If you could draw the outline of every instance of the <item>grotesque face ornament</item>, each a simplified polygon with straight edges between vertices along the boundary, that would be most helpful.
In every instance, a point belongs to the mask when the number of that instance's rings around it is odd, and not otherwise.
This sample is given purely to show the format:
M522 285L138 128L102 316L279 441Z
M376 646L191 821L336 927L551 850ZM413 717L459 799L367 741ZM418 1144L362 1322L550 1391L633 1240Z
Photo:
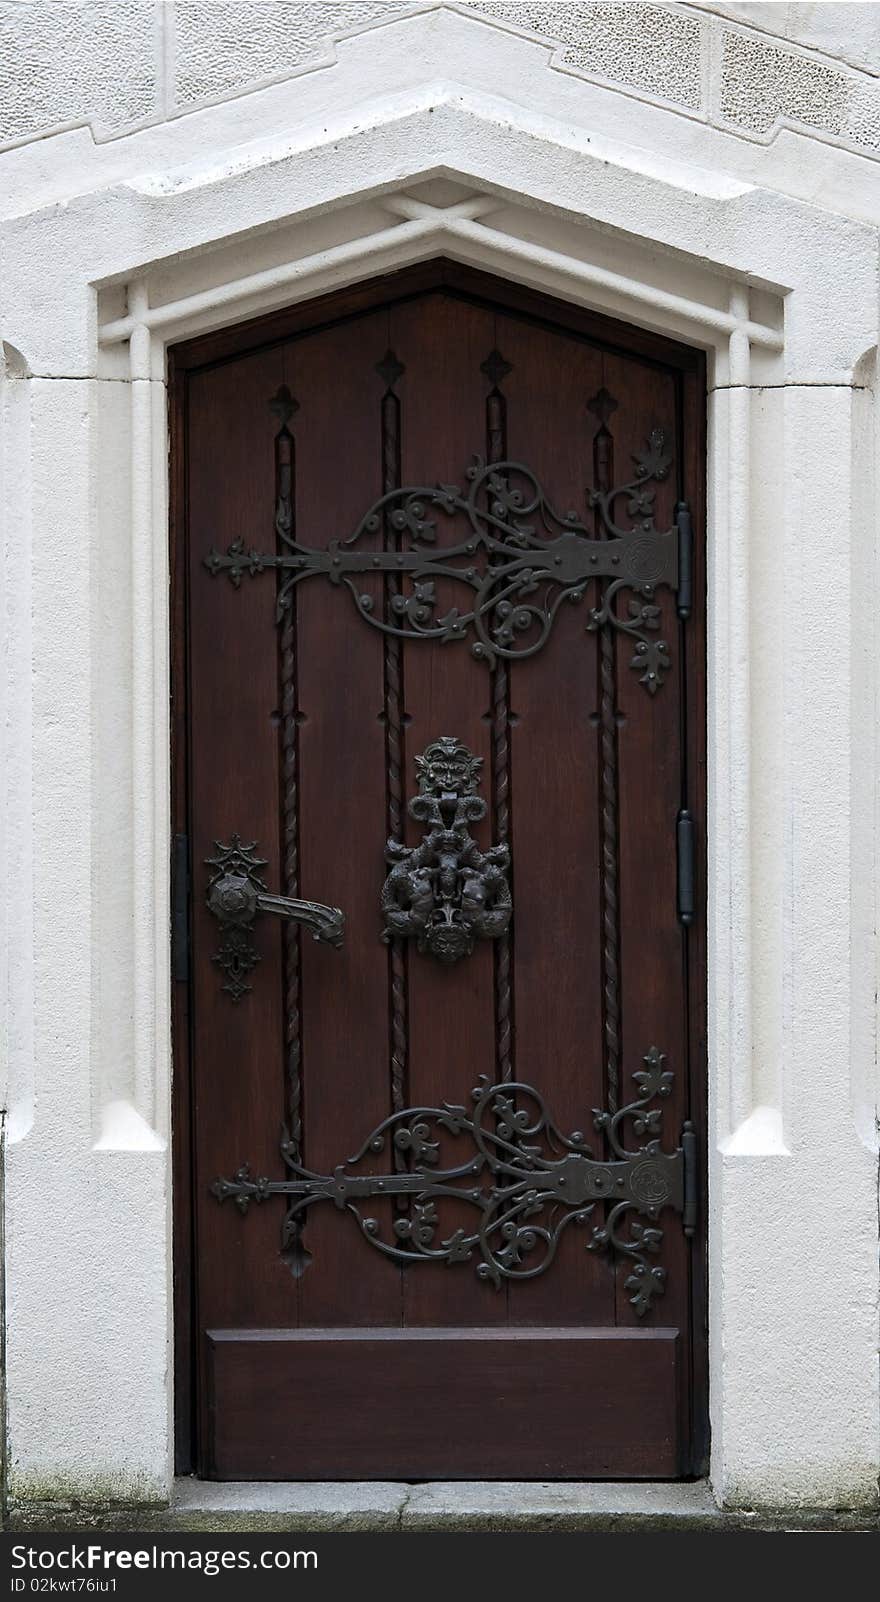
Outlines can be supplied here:
M421 795L436 796L453 794L470 795L475 792L479 781L482 759L473 755L457 738L444 736L429 744L422 755L415 759Z

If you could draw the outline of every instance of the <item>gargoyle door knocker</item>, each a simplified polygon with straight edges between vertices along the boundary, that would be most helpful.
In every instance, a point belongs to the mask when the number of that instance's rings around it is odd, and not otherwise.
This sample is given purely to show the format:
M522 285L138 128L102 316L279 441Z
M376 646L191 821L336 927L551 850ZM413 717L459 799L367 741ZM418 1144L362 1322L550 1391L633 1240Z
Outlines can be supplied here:
M468 830L486 815L486 803L476 792L483 760L473 755L457 738L444 736L431 743L416 761L420 792L407 803L410 817L426 826L422 842L413 849L389 839L385 857L393 865L382 890L381 907L385 922L383 940L415 937L418 950L450 965L473 951L475 939L496 939L506 932L513 912L508 877L509 849L499 844L482 853Z

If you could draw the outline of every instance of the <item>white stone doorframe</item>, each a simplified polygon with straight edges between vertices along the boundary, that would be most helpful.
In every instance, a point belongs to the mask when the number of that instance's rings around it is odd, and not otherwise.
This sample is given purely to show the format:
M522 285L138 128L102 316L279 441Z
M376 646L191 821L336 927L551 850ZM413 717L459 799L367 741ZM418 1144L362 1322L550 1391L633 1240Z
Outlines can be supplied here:
M709 353L708 802L710 1385L713 1490L727 1506L868 1505L877 1498L877 1155L874 1107L874 544L871 527L873 346L876 340L876 235L868 228L701 170L652 171L642 152L594 152L556 130L440 95L426 104L388 108L377 123L325 129L307 147L261 148L250 162L232 154L197 172L182 165L15 221L6 231L8 614L14 715L9 726L11 897L17 913L8 984L14 1004L8 1168L8 1374L11 1488L14 1496L165 1499L171 1488L168 565L165 351L169 343L417 260L444 254L703 347Z

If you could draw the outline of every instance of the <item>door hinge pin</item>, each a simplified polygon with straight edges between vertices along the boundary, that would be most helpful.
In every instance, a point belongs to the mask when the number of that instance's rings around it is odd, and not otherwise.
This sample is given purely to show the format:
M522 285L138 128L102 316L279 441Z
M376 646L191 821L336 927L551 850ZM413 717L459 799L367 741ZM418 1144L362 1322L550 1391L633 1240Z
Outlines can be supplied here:
M679 921L686 927L693 923L695 914L695 832L693 815L684 807L678 814L676 824L677 858L677 892Z
M690 509L687 502L679 501L675 508L675 518L678 534L678 579L676 604L678 617L685 622L691 614L693 594L693 533Z
M187 834L177 834L173 837L172 850L172 978L178 982L187 982L189 978L189 859L188 838Z
M684 1233L690 1237L696 1230L698 1197L697 1146L696 1134L692 1122L688 1121L683 1124L682 1141L683 1163L683 1198L682 1225Z

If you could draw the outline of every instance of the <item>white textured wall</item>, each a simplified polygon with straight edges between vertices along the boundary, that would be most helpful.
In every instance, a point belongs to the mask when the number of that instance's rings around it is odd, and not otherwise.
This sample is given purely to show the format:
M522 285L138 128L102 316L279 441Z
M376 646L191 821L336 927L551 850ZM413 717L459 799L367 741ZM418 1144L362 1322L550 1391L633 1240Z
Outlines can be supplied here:
M646 3L565 3L549 0L463 0L466 6L556 42L558 68L615 84L750 139L766 141L787 125L880 158L880 6L781 4L674 5ZM295 73L327 57L335 37L419 7L404 0L154 0L4 0L0 7L0 144L31 140L62 126L88 121L101 140L146 122L163 120L218 97L233 96L269 78Z
M826 8L779 6L781 35L766 33L766 6L743 29L738 7L570 5L191 4L118 6L37 1L0 8L7 35L0 100L14 146L0 160L0 281L7 363L1 445L8 534L4 638L10 695L4 716L10 881L9 1410L13 1494L163 1497L169 1486L170 1203L167 1176L167 554L164 343L442 250L709 349L710 1159L713 1485L731 1504L875 1504L878 1430L875 896L877 582L872 472L880 191L870 28L832 39ZM409 236L382 199L438 173L500 202L485 232ZM326 30L344 17L350 33L329 46Z
M880 6L873 0L860 0L856 3L841 3L837 0L821 0L817 3L785 3L781 0L721 0L696 0L696 8L716 14L791 43L819 51L830 57L876 74L880 57Z

